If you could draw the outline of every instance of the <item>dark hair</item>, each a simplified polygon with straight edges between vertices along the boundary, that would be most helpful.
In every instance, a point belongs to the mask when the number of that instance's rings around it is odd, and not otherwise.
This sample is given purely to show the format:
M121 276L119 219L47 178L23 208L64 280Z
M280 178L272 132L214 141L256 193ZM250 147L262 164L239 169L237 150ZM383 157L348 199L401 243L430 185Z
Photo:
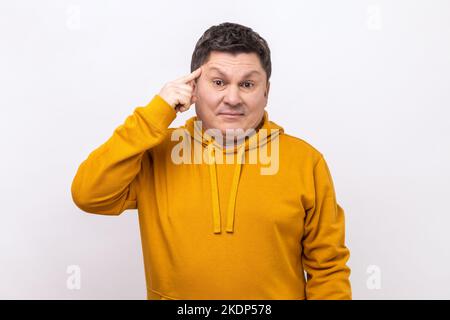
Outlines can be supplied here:
M262 66L266 73L268 82L271 75L271 63L270 50L266 40L250 28L236 23L225 22L211 27L205 31L198 41L193 52L191 62L191 73L205 63L209 57L211 51L229 52L233 54L240 53L249 53L253 52L258 55Z

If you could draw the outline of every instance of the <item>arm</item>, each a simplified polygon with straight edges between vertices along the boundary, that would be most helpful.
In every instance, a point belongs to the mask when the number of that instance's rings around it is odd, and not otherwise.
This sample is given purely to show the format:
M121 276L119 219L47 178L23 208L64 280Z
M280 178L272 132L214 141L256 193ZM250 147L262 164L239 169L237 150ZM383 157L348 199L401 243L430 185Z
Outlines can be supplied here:
M72 197L76 205L85 212L109 215L118 215L127 209L137 209L137 201L136 178L141 169L142 160L146 152L161 142L166 134L169 125L175 119L177 111L186 112L196 100L194 92L196 85L196 79L202 74L202 68L200 67L188 75L181 77L166 84L147 106L136 108L133 113L126 119L125 123L116 129L110 139L95 150L80 165L71 186Z
M71 191L73 200L80 209L89 213L109 215L120 215L124 210L137 208L136 178L141 168L142 159L146 151L160 143L164 137L170 124L176 118L176 111L160 95L155 95L148 105L144 107L137 107L124 123L118 127L107 141L89 154L88 158L81 163L71 185Z
M303 249L303 254L302 258L304 269L307 273L306 296L308 300L315 299L331 299L335 300L346 299L351 300L352 296L351 285L349 279L351 270L346 264L350 256L350 252L345 245L345 221L343 209L337 204L335 191L332 178L326 162L322 154L314 169L314 182L315 198L314 205L308 209L306 213L304 226L305 230L302 241Z

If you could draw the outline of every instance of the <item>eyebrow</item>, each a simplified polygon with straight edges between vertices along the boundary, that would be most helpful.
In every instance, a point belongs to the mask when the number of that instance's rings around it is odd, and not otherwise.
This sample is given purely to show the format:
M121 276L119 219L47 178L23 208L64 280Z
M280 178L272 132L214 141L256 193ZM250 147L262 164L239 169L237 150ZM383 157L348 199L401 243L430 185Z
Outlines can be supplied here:
M260 72L256 70L253 70L249 72L245 74L244 73L244 77L247 77L253 74L256 74L261 75L261 73ZM212 67L208 70L211 71L216 71L220 74L224 76L226 76L221 70L216 67Z

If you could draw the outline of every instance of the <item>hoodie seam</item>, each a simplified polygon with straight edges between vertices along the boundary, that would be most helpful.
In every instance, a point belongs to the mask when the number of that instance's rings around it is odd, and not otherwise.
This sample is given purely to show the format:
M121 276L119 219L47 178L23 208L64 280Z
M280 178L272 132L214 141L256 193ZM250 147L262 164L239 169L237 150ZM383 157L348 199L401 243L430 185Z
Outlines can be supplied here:
M162 293L156 290L152 289L149 290L167 299L174 300L189 300L185 298L175 298ZM285 299L288 300L306 300L306 294L304 294L296 297L291 299ZM223 300L225 299L220 299ZM227 300L226 298L225 300Z
M318 160L315 164L313 170L315 172L317 167L319 164L323 159L324 158L322 154L320 154L320 156Z
M172 300L184 300L180 298L175 298L162 293L158 291L153 289L152 287L150 290L151 291L165 298Z

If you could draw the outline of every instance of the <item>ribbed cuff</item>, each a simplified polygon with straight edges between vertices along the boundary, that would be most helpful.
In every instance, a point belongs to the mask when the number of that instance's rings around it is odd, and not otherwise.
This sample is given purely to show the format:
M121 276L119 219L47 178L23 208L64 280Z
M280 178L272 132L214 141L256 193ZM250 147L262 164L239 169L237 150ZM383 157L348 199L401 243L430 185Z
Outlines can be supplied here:
M176 112L174 108L169 104L160 96L157 93L153 98L142 110L146 117L150 123L161 131L166 130L176 117Z

